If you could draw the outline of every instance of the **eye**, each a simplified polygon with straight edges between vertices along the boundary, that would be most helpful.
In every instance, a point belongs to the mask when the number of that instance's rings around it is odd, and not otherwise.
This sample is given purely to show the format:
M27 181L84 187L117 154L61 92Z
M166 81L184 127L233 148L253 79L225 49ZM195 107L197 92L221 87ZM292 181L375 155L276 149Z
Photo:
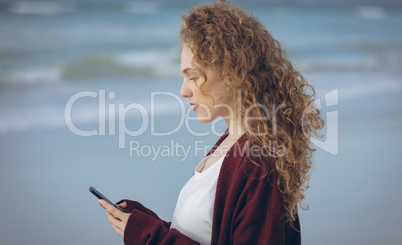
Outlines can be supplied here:
M188 80L191 80L193 81L197 80L197 77L193 77Z

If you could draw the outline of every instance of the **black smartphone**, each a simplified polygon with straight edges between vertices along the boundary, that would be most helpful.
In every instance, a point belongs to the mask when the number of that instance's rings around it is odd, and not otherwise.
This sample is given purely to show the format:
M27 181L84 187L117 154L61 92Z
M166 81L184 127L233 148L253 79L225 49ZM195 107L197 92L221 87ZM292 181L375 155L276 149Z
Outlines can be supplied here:
M90 192L95 195L98 199L102 199L106 201L110 204L116 207L117 206L113 203L98 191L93 187L91 186L90 185L89 190Z

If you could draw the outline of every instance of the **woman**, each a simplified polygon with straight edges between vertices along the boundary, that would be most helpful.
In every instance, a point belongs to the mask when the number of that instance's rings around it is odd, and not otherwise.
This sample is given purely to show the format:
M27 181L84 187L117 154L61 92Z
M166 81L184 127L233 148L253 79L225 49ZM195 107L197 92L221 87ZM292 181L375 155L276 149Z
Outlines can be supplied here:
M279 44L257 20L231 4L219 0L219 2L196 7L189 14L184 16L180 34L183 45L181 60L181 67L184 79L180 93L182 97L188 98L202 123L208 123L220 116L226 121L228 128L204 159L197 166L194 174L182 189L177 203L172 222L163 221L153 212L137 202L124 199L118 203L120 210L100 200L100 204L109 211L107 215L115 231L123 236L125 244L301 244L300 231L297 209L304 197L304 192L308 187L308 174L311 164L311 153L315 150L310 147L309 135L323 127L323 122L319 115L319 111L313 106L314 90L292 66L286 58ZM312 92L311 96L307 92L308 87Z

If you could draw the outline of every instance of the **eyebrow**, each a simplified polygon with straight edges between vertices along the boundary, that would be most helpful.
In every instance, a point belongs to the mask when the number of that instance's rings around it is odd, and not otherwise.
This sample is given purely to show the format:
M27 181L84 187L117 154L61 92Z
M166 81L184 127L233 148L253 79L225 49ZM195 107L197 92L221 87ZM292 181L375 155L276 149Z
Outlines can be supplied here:
M181 72L184 74L188 73L190 70L198 71L196 69L189 67L187 68L186 68Z

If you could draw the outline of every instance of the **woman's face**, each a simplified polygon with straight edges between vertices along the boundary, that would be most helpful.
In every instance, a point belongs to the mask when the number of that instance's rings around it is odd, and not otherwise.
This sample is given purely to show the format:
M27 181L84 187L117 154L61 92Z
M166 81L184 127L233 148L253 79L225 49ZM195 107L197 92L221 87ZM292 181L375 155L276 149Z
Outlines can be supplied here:
M181 68L184 78L180 92L180 96L189 98L190 104L195 105L193 109L197 112L198 118L201 123L207 123L213 121L219 116L225 117L229 115L229 109L227 108L229 104L226 88L226 86L216 70L209 66L205 70L207 80L203 87L205 94L198 88L205 80L192 65L193 54L191 50L188 46L184 45L181 56Z

